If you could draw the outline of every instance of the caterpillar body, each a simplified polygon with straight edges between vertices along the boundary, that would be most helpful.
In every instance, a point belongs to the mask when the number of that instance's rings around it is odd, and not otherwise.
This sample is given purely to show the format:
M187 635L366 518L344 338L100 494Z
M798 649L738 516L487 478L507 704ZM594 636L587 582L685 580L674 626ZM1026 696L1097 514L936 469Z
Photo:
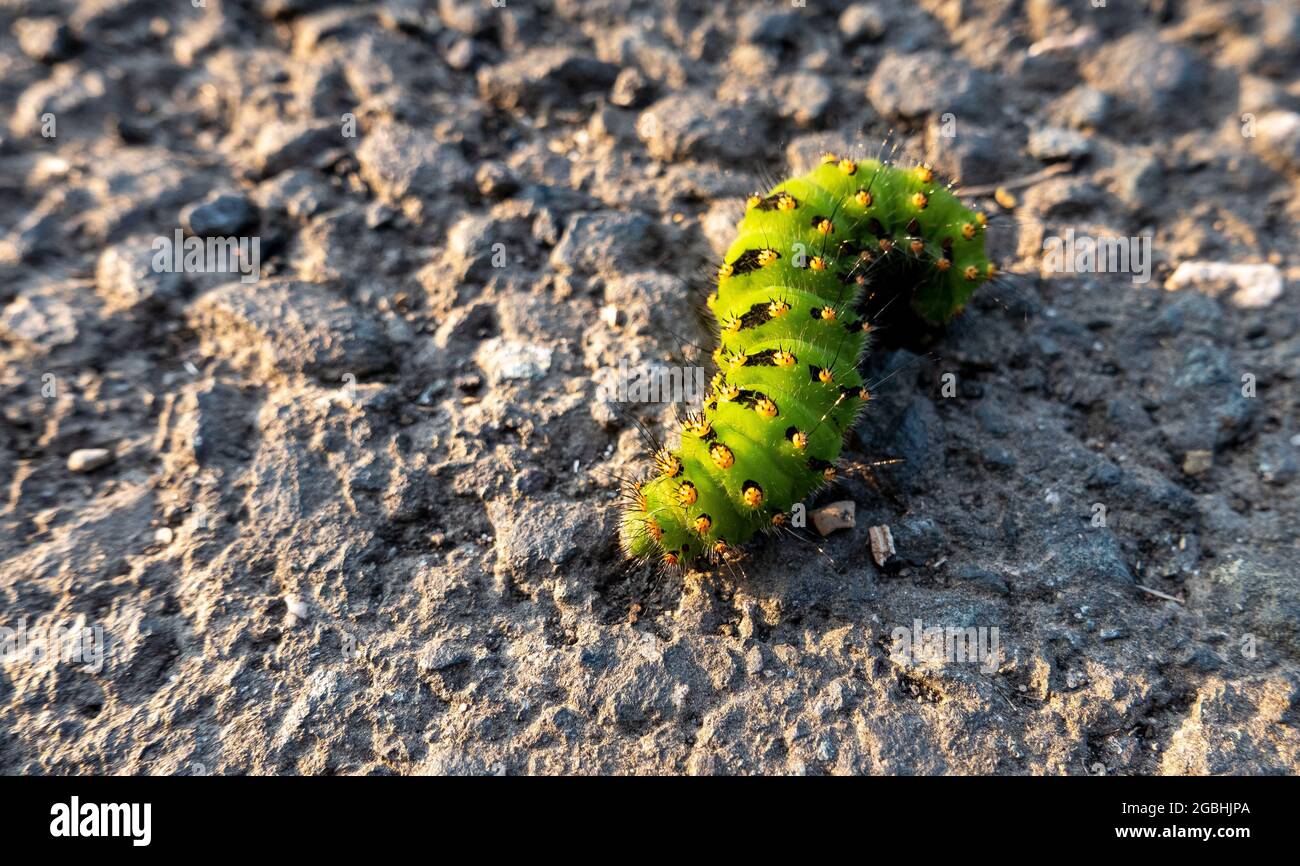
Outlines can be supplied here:
M627 555L683 567L701 558L717 561L733 557L737 547L760 531L786 524L788 509L834 478L843 440L870 397L856 368L869 343L871 324L861 310L868 296L900 301L927 323L943 324L960 311L978 285L995 272L984 250L984 216L965 207L924 165L904 168L871 160L857 161L826 153L815 170L749 198L734 241L723 258L708 306L720 330L713 360L718 368L700 413L687 415L681 426L679 447L657 449L651 474L629 484L619 533Z

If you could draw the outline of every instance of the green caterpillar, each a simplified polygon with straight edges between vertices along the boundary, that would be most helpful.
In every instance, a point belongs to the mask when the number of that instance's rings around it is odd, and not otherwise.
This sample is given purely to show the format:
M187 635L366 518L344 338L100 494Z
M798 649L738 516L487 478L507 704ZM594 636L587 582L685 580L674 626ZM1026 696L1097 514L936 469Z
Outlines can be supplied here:
M870 396L856 367L868 344L871 325L861 310L871 300L907 298L915 315L932 324L944 324L961 310L978 285L996 271L984 251L984 216L967 208L923 165L905 169L872 160L858 162L827 153L813 172L777 185L765 196L753 195L718 273L718 286L707 302L721 332L713 358L718 368L702 411L683 420L678 449L660 448L653 456L654 474L628 484L620 532L622 546L629 556L685 567L701 556L716 561L733 557L737 547L761 530L786 524L788 509L834 478L843 439Z

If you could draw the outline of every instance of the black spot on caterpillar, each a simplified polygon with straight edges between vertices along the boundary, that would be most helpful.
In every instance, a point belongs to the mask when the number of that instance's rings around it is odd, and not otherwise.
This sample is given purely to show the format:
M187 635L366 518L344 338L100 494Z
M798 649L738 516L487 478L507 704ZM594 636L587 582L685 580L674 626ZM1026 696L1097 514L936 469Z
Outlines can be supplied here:
M683 566L700 557L718 561L764 528L783 525L789 508L834 478L843 438L870 397L856 368L869 342L870 323L863 312L900 300L925 322L942 325L960 311L979 284L995 273L984 249L984 216L963 206L926 166L903 168L871 160L859 162L826 154L817 169L749 199L735 239L718 270L718 287L707 303L720 329L713 358L718 367L702 413L683 422L679 448L656 453L654 474L630 484L620 528L622 546L629 555Z

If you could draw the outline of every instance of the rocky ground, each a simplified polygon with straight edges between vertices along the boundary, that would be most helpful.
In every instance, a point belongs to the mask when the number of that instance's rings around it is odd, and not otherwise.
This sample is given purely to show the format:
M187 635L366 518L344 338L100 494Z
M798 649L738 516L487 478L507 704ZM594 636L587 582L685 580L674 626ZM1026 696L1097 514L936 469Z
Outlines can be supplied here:
M475 0L341 4L311 0L0 0L0 625L29 638L0 663L0 773L924 773L1086 774L1295 773L1300 766L1299 418L1300 11L1283 1L922 0L918 4ZM671 406L609 406L596 387L618 362L690 364L708 339L692 314L746 195L831 148L874 154L888 136L902 159L930 159L993 215L990 232L1007 276L927 351L899 340L868 362L886 382L845 454L849 463L902 460L846 476L812 504L855 502L855 528L754 542L737 569L677 578L625 566L615 542L617 479L642 452L633 420L670 430ZM1067 232L1152 239L1153 276L1053 272L1043 242ZM258 239L261 280L153 267L154 242L176 233ZM906 657L890 637L921 624L997 629L1000 652L980 665ZM107 654L97 666L45 639L60 626L102 633ZM897 555L877 566L867 532L889 525Z

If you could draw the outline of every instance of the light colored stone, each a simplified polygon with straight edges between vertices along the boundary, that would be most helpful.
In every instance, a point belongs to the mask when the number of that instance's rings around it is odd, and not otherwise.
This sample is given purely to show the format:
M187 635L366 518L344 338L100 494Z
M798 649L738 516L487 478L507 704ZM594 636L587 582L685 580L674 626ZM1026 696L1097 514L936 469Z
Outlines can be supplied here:
M1208 294L1218 294L1230 288L1235 289L1229 299L1234 305L1244 308L1255 308L1266 307L1282 295L1284 278L1278 268L1271 264L1241 264L1226 262L1198 261L1187 261L1180 264L1166 281L1165 288L1171 292L1191 287Z
M553 354L551 348L496 338L484 341L477 354L477 362L496 383L508 381L536 379L546 374L551 366Z
M1068 33L1053 33L1033 43L1026 52L1029 57L1067 53L1072 53L1084 48L1090 47L1098 38L1097 30L1089 26L1085 26Z
M113 461L113 454L106 448L88 448L73 451L69 456L67 462L67 470L76 473L88 473L107 465Z
M811 515L814 526L821 536L826 536L837 530L853 528L855 523L856 502L849 500L831 503L816 510Z
M47 349L68 345L76 341L79 331L76 314L73 308L56 293L46 292L19 296L0 312L0 333L11 339Z
M309 619L309 609L307 604L299 597L295 595L290 595L285 598L286 607L289 615L293 620L301 622Z
M1213 465L1213 452L1206 450L1193 450L1185 453L1182 467L1184 474L1195 476L1207 472Z
M1272 111L1259 117L1256 126L1256 136L1274 162L1294 171L1300 170L1300 113L1289 111Z
M845 42L849 44L860 42L875 42L885 35L887 28L887 19L881 7L874 3L855 3L844 10L838 21L839 28Z
M888 525L877 525L869 528L869 536L873 558L877 565L883 568L887 560L896 553L892 533Z
M1091 143L1086 137L1077 131L1053 126L1044 126L1033 130L1028 139L1028 150L1031 155L1042 161L1049 162L1080 159L1091 151Z

